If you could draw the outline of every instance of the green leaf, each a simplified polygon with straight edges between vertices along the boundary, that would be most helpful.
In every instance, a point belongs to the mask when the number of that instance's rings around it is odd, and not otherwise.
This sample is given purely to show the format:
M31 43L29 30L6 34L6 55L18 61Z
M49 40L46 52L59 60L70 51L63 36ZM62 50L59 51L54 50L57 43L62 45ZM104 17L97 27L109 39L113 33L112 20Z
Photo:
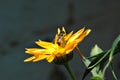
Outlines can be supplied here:
M112 46L111 51L109 55L109 60L107 64L105 66L103 70L103 74L105 74L106 70L110 65L112 63L113 57L115 54L117 48L118 50L120 39L120 34L114 41ZM114 75L114 74L113 73L113 75Z
M91 49L90 56L94 56L103 52L103 51L97 44Z
M118 35L118 36L114 41L112 47L115 47L120 46L120 35Z
M107 68L112 60L113 56L114 55L118 53L119 51L120 53L120 34L114 41L111 49L108 50L100 53L96 55L93 56L93 59L89 65L87 69L86 69L84 74L82 80L84 80L84 78L89 74L87 73L92 72L90 71L98 65L98 64L102 65L104 63L109 59L109 61L107 65L106 64L106 68ZM106 70L106 69L105 68L105 70Z
M92 76L90 80L104 80L102 79L101 78L97 76L93 76L93 78Z
M110 67L110 69L112 73L115 80L118 80L115 73L111 62Z
M100 63L103 59L107 57L111 50L108 50L107 52L100 55L95 58L88 67L89 69L94 67Z
M97 65L106 57L107 57L110 51L109 49L106 53L106 51L99 54L99 56L98 56L93 60L92 61L89 65L87 69L86 69L84 74L82 80L84 80L84 79L93 68Z

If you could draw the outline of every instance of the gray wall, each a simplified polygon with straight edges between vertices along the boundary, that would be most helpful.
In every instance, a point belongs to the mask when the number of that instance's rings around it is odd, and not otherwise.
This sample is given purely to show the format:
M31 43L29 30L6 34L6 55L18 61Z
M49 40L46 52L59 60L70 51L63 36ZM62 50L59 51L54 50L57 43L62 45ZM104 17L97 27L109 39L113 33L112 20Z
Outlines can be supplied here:
M118 34L120 34L120 2L119 0L0 0L0 80L55 80L65 80L66 78L69 80L69 77L65 70L63 66L57 66L52 63L50 64L45 61L43 61L36 63L23 63L23 60L28 57L30 56L26 54L24 48L29 47L37 47L34 43L34 41L39 39L43 40L52 41L56 32L57 28L57 27L61 27L63 24L69 33L70 29L71 30L77 31L79 29L83 27L81 26L86 26L86 28L91 28L92 30L91 34L82 42L79 46L81 50L85 56L89 56L90 49L95 45L93 44L98 44L103 50L108 49L111 47L112 42ZM75 74L79 80L81 79L84 69L84 65L79 58L75 50L74 53L75 52L73 60L70 63L72 67ZM115 60L114 66L115 70L117 73L118 77L120 77L120 61L119 57L120 55L116 56L114 62ZM109 71L108 73L107 71L106 80L113 80ZM60 77L62 76L63 78ZM57 79L55 78L58 77Z

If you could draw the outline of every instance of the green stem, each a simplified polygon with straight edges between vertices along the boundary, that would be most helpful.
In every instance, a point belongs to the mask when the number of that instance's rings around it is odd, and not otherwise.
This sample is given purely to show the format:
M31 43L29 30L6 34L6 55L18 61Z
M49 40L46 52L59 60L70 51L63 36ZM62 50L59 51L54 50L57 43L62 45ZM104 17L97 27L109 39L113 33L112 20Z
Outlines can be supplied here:
M114 80L118 80L116 75L113 69L112 63L111 61L110 67L111 73L112 71L113 77L116 79Z
M71 76L72 80L76 80L76 79L73 73L72 72L70 67L68 63L65 63L64 65L70 76Z

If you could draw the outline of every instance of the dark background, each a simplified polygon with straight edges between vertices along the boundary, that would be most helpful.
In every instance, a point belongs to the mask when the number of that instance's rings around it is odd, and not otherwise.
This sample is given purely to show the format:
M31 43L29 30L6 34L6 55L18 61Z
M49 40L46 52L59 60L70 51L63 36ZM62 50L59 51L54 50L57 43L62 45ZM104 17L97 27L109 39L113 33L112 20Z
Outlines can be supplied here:
M109 49L111 46L113 41L117 36L120 32L120 0L0 0L0 80L69 80L69 76L65 70L63 66L57 66L53 63L51 63L51 64L46 61L42 61L37 63L25 63L22 61L30 56L26 54L25 53L25 48L28 47L36 47L36 46L34 42L35 41L39 39L48 41L52 41L53 38L57 31L57 27L65 26L65 27L68 33L72 30L76 31L84 26L87 28L91 28L92 30L91 34L87 37L85 39L79 46L79 47L85 56L89 56L90 51L92 47L96 44L97 44L104 50ZM70 61L71 66L78 80L79 79L80 80L82 76L85 69L85 67L83 63L80 59L75 50L74 52L74 57L72 61ZM118 77L119 77L120 80L120 58L119 60L120 55L116 55L114 59L114 67ZM114 80L109 70L106 74L106 80Z

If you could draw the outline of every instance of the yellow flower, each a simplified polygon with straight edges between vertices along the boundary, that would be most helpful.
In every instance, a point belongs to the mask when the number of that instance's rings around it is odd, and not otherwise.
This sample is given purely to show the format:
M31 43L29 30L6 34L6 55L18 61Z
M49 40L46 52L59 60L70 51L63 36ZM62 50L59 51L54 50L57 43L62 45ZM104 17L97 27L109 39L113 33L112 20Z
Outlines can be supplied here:
M44 48L26 48L26 53L33 55L33 56L24 60L24 62L34 61L32 62L40 61L45 59L50 63L55 60L59 60L59 59L61 60L66 57L66 56L70 54L70 52L72 52L77 45L92 31L89 29L85 30L85 28L83 28L79 30L75 33L73 35L73 31L72 31L68 34L66 34L66 32L63 26L61 31L58 27L58 31L53 42L48 42L42 41L40 40L35 42L37 45L42 47Z

